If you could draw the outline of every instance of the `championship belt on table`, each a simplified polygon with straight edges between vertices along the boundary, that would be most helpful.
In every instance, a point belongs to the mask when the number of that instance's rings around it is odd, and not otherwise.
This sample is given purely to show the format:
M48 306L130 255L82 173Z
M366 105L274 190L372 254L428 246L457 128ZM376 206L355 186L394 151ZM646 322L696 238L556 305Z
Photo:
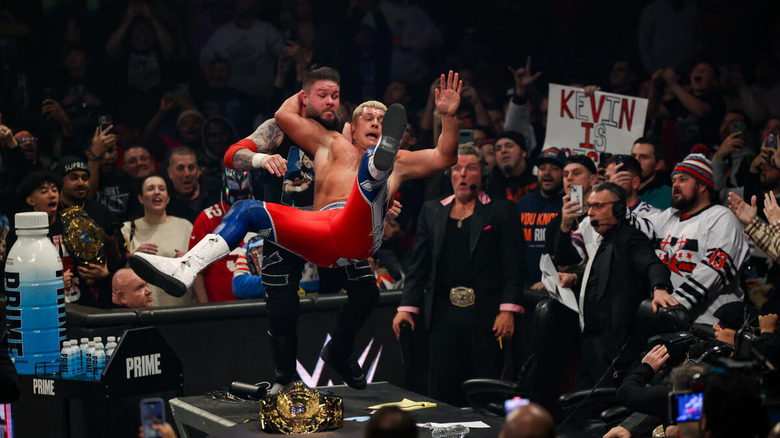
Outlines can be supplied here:
M103 264L105 260L104 255L104 244L107 236L103 228L96 223L81 207L75 206L64 209L59 213L63 226L63 244L70 254L74 259L76 265L85 265L86 263Z
M315 389L308 388L301 382L295 382L282 389L278 394L260 402L259 418L261 427L266 432L286 434L307 434L341 428L343 419L343 406L341 398L322 395Z
M473 305L475 301L475 294L473 288L463 287L453 287L450 291L449 297L452 304L458 307L467 307Z

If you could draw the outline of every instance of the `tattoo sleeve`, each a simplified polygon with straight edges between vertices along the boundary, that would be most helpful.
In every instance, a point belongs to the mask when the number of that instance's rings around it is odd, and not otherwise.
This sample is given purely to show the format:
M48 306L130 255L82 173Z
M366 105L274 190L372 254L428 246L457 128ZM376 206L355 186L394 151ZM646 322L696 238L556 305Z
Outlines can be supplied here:
M253 142L257 147L259 153L272 154L280 145L284 137L284 133L278 126L273 117L262 124L247 138ZM249 171L254 170L252 163L252 158L256 153L245 149L241 149L236 152L233 160L235 169L239 171Z
M256 153L250 151L246 149L239 149L234 155L233 160L233 164L235 169L240 172L249 171L255 170L252 164L252 158Z
M273 118L271 118L262 124L247 138L253 141L258 148L258 152L267 154L272 153L279 147L284 136L284 134L278 126Z

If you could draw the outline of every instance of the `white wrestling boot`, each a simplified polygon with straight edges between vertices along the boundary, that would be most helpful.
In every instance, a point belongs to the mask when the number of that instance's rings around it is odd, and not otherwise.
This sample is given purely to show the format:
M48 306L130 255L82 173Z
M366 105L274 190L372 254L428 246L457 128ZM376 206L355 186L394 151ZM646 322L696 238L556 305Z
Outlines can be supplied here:
M370 162L369 167L372 177L377 178L378 173L390 170L392 167L399 149L401 140L405 132L407 121L407 117L405 109L402 105L397 103L391 105L385 113L382 125L382 134L376 146L372 162ZM370 169L373 165L374 169Z
M222 258L230 252L230 248L224 239L216 234L208 234L181 258L171 258L141 253L136 253L130 256L129 261L130 266L138 276L149 283L159 287L171 296L182 297L193 283L196 276L199 272L213 262Z

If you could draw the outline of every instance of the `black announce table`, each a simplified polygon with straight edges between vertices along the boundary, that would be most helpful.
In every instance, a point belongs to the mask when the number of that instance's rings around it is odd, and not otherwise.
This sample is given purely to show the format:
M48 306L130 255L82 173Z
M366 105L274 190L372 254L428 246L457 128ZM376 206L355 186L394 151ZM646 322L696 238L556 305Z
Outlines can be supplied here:
M188 438L187 426L204 432L215 438L224 437L252 437L269 435L259 430L257 415L259 407L257 402L245 402L225 401L214 399L210 396L192 396L170 399L170 405L182 438ZM397 402L405 398L417 401L436 401L431 399L384 382L370 384L366 390L359 391L345 386L335 386L318 389L343 398L344 418L367 416L366 407L389 402ZM437 407L415 410L410 413L415 416L417 423L435 422L440 423L454 422L483 421L491 428L471 429L468 437L496 437L501 427L502 420L480 416L470 411L460 409L437 401ZM319 433L313 436L328 437L361 437L365 424L345 420L344 428L330 432ZM429 431L421 436L431 436Z

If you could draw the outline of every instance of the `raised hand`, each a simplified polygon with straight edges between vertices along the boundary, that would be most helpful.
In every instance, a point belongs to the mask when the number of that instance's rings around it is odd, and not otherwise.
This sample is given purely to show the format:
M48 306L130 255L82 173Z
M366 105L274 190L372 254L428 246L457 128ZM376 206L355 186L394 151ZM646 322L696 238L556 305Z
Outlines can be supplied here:
M729 192L728 199L729 203L729 207L738 219L741 222L746 225L750 224L755 217L757 213L756 200L756 196L752 196L751 200L751 204L747 204L740 196L733 192Z
M601 87L594 85L588 85L588 86L583 87L585 96L590 96L594 95L595 92L601 91Z
M715 155L722 159L732 154L732 153L740 151L745 144L744 140L740 138L742 131L733 132L727 137L723 141L718 149L715 153Z
M675 84L678 82L678 78L677 74L673 69L669 68L668 68L663 71L663 72L662 76L665 82L670 86Z
M110 132L114 129L112 124L101 132L98 126L97 129L96 127L89 150L89 152L95 157L100 157L112 146L116 144L116 135Z
M8 126L2 124L2 116L0 113L0 144L4 145L5 147L12 148L18 145L17 141L14 137L13 132Z
M618 163L614 168L613 172L608 176L608 181L622 186L625 184L630 184L633 179L632 175L627 170L621 170L623 166L623 163Z
M563 203L561 215L561 231L567 233L571 231L575 224L577 218L582 214L583 206L576 200L571 200L571 195L565 195L563 198Z
M166 113L172 109L176 104L175 96L173 92L166 92L161 99L159 107L159 112Z
M68 116L60 104L60 103L53 99L47 99L43 101L42 114L48 119L54 119L62 124L71 122Z
M440 77L440 87L435 90L435 108L441 115L455 116L460 103L460 99L463 87L463 83L459 79L459 74L450 70L445 79L444 73Z
M512 74L515 82L515 94L522 95L526 87L534 82L543 72L532 73L531 64L531 56L528 55L525 67L522 67L515 69L510 66L507 67Z
M770 192L765 193L764 206L764 212L767 219L770 224L777 223L780 219L780 207L778 207L778 203L776 198L773 192L769 191Z

